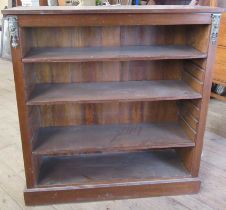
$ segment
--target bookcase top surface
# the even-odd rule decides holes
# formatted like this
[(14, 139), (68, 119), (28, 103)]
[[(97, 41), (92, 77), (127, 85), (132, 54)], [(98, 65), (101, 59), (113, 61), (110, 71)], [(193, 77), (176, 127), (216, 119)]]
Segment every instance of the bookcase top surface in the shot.
[(123, 5), (121, 6), (79, 6), (81, 7), (73, 6), (51, 6), (29, 7), (16, 7), (2, 10), (2, 14), (7, 15), (31, 15), (38, 14), (36, 15), (53, 14), (92, 14), (105, 13), (103, 14), (112, 13), (173, 13), (210, 13), (219, 13), (224, 12), (222, 8), (202, 6), (177, 5), (166, 5), (134, 6)]

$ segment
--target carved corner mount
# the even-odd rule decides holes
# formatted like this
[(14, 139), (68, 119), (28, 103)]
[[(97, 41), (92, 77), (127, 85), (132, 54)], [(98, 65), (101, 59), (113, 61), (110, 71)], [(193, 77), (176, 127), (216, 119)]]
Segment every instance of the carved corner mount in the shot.
[(19, 35), (18, 24), (18, 20), (17, 16), (9, 16), (7, 17), (8, 21), (8, 24), (9, 34), (11, 42), (11, 46), (14, 48), (16, 48), (19, 44), (18, 45)]
[(213, 45), (216, 45), (219, 31), (220, 27), (220, 24), (221, 14), (212, 14), (212, 23), (211, 36), (211, 40)]

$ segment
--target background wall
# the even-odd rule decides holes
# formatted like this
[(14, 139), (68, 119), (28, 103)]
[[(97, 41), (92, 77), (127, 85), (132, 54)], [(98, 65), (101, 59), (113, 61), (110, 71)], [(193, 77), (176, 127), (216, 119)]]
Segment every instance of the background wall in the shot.
[(5, 8), (4, 7), (8, 5), (8, 0), (0, 0), (0, 8), (1, 10)]
[[(4, 9), (6, 5), (7, 7), (8, 4), (8, 0), (0, 0), (0, 10)], [(0, 21), (2, 17), (1, 11), (0, 14)], [(0, 24), (1, 26), (1, 22)]]

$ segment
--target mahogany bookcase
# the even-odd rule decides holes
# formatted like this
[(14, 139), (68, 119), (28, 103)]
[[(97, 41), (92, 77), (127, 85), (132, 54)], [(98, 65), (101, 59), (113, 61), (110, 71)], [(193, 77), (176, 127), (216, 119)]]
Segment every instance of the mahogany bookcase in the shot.
[(120, 7), (52, 7), (26, 8), (20, 7), (3, 10), (4, 17), (8, 18), (11, 38), (13, 64), (24, 160), (27, 187), (24, 193), (26, 205), (31, 205), (67, 202), (101, 200), (197, 193), (200, 188), (199, 171), (206, 117), (212, 79), (212, 68), (215, 57), (221, 10), (216, 8), (183, 6), (124, 6)]

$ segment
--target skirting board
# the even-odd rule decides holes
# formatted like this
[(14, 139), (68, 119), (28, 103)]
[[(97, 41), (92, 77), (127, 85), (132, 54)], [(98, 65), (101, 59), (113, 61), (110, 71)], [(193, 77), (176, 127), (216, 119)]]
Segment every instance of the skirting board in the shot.
[(199, 193), (201, 181), (197, 178), (184, 178), (182, 179), (145, 181), (121, 183), (105, 184), (82, 186), (55, 187), (37, 188), (26, 189), (24, 192), (25, 204), (28, 205), (38, 205), (58, 203), (75, 202), (82, 202), (102, 200), (111, 200), (124, 199), (144, 197), (173, 195), (190, 194)]

